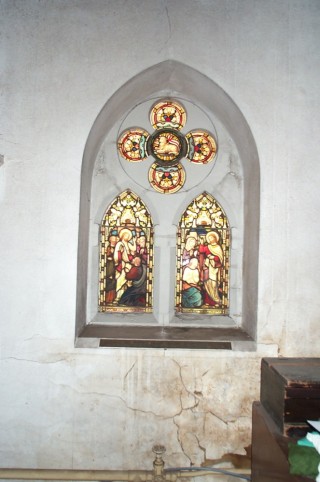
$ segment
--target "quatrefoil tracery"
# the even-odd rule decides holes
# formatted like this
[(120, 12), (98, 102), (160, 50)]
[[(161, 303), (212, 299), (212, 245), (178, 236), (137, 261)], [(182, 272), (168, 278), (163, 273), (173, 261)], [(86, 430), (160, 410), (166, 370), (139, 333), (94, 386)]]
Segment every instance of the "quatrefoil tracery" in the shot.
[(211, 133), (201, 129), (193, 130), (184, 135), (179, 131), (185, 126), (187, 118), (186, 112), (182, 105), (176, 101), (168, 100), (161, 100), (152, 107), (150, 114), (150, 121), (155, 131), (152, 135), (145, 130), (138, 127), (129, 129), (122, 133), (118, 140), (118, 151), (123, 158), (133, 163), (142, 161), (151, 155), (155, 161), (149, 169), (149, 182), (156, 191), (162, 193), (174, 193), (181, 189), (185, 182), (186, 176), (185, 170), (179, 161), (185, 157), (191, 162), (197, 164), (207, 164), (213, 160), (217, 149), (216, 142)]

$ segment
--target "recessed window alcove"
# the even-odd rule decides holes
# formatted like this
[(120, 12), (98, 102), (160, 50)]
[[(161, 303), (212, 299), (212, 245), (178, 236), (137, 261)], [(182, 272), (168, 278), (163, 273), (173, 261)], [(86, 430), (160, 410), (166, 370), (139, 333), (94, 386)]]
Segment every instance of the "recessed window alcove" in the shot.
[[(119, 89), (105, 104), (93, 125), (88, 137), (83, 158), (81, 182), (78, 260), (76, 327), (76, 347), (135, 347), (255, 350), (257, 315), (259, 222), (260, 174), (257, 150), (251, 131), (241, 111), (221, 87), (195, 69), (171, 60), (155, 65), (135, 76)], [(128, 191), (146, 209), (152, 226), (152, 275), (149, 280), (152, 292), (148, 309), (135, 311), (102, 309), (100, 264), (101, 258), (101, 227), (109, 208)], [(202, 128), (211, 133), (217, 142), (217, 153), (214, 162), (203, 165), (194, 165), (187, 160), (182, 160), (186, 176), (184, 186), (177, 192), (163, 193), (153, 190), (148, 173), (153, 160), (129, 163), (118, 154), (117, 141), (126, 129), (137, 127), (151, 132), (149, 111), (160, 99), (173, 99), (182, 104), (188, 114), (184, 135), (190, 130)], [(221, 258), (227, 259), (224, 310), (186, 309), (181, 270), (181, 236), (184, 232), (183, 216), (188, 207), (195, 205), (201, 199), (208, 200), (223, 212), (226, 229), (225, 253)]]

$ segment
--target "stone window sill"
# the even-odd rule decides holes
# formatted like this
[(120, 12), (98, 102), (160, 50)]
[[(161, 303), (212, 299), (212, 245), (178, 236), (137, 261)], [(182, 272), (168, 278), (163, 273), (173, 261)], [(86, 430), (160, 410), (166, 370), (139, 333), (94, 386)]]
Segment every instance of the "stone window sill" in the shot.
[(115, 325), (109, 326), (92, 323), (84, 327), (76, 339), (75, 345), (80, 348), (115, 347), (150, 348), (209, 349), (249, 351), (253, 351), (257, 348), (254, 339), (246, 332), (242, 329), (237, 327), (219, 328), (221, 327), (183, 327), (161, 326), (125, 326)]

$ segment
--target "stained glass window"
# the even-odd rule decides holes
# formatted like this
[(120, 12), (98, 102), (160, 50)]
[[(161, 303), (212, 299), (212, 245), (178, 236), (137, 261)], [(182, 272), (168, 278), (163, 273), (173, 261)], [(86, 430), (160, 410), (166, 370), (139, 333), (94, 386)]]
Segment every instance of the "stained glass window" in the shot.
[(104, 214), (100, 229), (100, 253), (99, 276), (99, 312), (150, 312), (152, 307), (153, 257), (153, 227), (150, 214), (141, 199), (130, 190), (126, 190), (115, 198)]
[(177, 239), (177, 277), (176, 300), (176, 311), (184, 313), (196, 313), (214, 315), (228, 314), (229, 302), (229, 263), (230, 241), (230, 231), (228, 219), (222, 208), (212, 195), (204, 193), (194, 199), (184, 212), (179, 223)]
[(186, 178), (185, 169), (180, 161), (186, 158), (192, 163), (200, 165), (209, 163), (214, 160), (217, 150), (217, 145), (213, 135), (202, 129), (193, 130), (184, 135), (180, 131), (185, 125), (187, 121), (187, 114), (183, 106), (175, 100), (163, 99), (156, 103), (152, 108), (150, 114), (150, 122), (155, 132), (149, 135), (147, 131), (138, 127), (132, 128), (123, 132), (118, 139), (118, 151), (121, 156), (128, 161), (134, 163), (142, 161), (152, 156), (155, 162), (149, 168), (148, 179), (153, 189), (162, 194), (174, 194), (184, 186)]

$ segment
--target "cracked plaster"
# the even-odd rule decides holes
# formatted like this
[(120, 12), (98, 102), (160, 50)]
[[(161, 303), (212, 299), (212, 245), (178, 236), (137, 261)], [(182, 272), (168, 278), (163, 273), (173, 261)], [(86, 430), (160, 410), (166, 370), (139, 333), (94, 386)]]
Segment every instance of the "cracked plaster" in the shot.
[[(319, 333), (319, 191), (318, 132), (320, 107), (319, 88), (319, 2), (310, 0), (304, 5), (289, 0), (266, 2), (243, 0), (227, 2), (203, 0), (199, 9), (192, 1), (176, 2), (120, 2), (111, 0), (107, 3), (92, 1), (44, 2), (3, 0), (1, 4), (5, 51), (3, 112), (1, 118), (1, 152), (6, 160), (1, 167), (1, 296), (0, 383), (1, 387), (0, 454), (2, 464), (12, 467), (151, 469), (153, 457), (151, 446), (157, 442), (166, 445), (165, 466), (182, 466), (205, 463), (228, 452), (242, 454), (250, 441), (251, 402), (259, 397), (260, 363), (261, 356), (320, 356), (316, 341)], [(81, 160), (88, 135), (96, 117), (108, 98), (131, 77), (152, 65), (168, 59), (175, 59), (200, 70), (228, 92), (246, 117), (255, 137), (261, 161), (262, 204), (261, 212), (257, 351), (248, 353), (120, 349), (74, 349), (76, 261)]]

